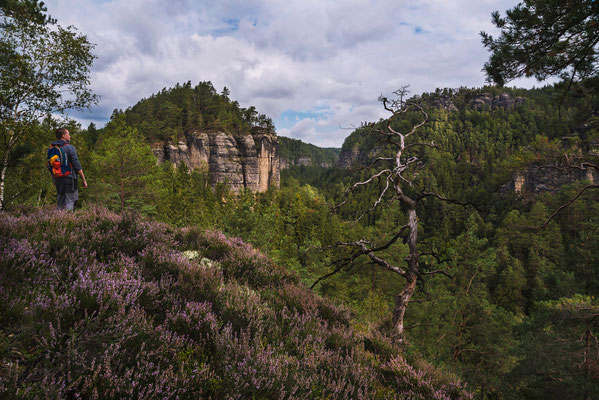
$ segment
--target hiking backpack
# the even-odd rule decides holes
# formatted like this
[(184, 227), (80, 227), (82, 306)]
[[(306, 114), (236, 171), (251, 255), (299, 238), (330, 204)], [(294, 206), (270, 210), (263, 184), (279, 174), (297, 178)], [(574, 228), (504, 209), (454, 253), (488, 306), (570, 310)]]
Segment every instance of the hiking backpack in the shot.
[(65, 177), (71, 175), (71, 169), (67, 154), (61, 147), (65, 144), (61, 145), (54, 144), (47, 150), (47, 165), (54, 178), (58, 178)]

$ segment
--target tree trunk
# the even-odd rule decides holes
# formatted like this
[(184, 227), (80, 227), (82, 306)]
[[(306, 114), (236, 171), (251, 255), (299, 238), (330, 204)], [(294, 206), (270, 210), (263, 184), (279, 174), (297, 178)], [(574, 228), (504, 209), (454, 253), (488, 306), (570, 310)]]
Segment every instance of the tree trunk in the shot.
[(408, 220), (409, 233), (408, 237), (409, 255), (407, 256), (408, 268), (408, 273), (406, 277), (406, 283), (404, 287), (397, 297), (393, 314), (393, 323), (395, 334), (399, 342), (402, 342), (404, 338), (404, 325), (403, 323), (406, 309), (409, 302), (415, 291), (419, 272), (419, 256), (417, 248), (418, 220), (416, 210), (416, 204), (412, 201), (412, 206), (408, 212)]
[(5, 186), (6, 174), (8, 165), (8, 161), (9, 153), (6, 149), (3, 161), (0, 167), (0, 210), (3, 210), (5, 207)]
[(125, 198), (124, 189), (124, 181), (125, 180), (121, 179), (120, 186), (120, 214), (123, 214), (124, 208), (124, 196)]
[(376, 268), (373, 268), (372, 271), (372, 283), (371, 290), (374, 292), (376, 289)]
[(124, 182), (125, 178), (124, 173), (124, 159), (125, 158), (121, 157), (120, 162), (120, 172), (119, 170), (120, 176), (120, 194), (119, 192), (120, 198), (120, 214), (123, 214), (124, 208), (124, 200), (125, 196), (124, 189)]
[(407, 306), (415, 290), (417, 281), (417, 276), (414, 274), (409, 274), (406, 278), (406, 283), (401, 292), (397, 295), (392, 319), (394, 330), (394, 334), (399, 342), (402, 342), (404, 338), (404, 318)]
[(591, 368), (590, 360), (591, 354), (591, 345), (592, 333), (589, 325), (587, 327), (585, 334), (585, 341), (584, 362), (585, 368), (587, 376), (586, 375), (586, 380), (585, 384), (587, 388), (585, 396), (585, 400), (590, 400), (591, 398), (589, 387), (592, 383)]

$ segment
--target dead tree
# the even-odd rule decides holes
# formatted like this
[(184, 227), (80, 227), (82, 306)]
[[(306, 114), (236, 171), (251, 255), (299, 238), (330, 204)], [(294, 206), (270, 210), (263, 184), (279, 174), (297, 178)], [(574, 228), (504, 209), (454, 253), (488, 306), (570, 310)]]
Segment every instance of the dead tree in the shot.
[[(406, 281), (403, 288), (396, 296), (392, 319), (394, 335), (399, 342), (404, 339), (404, 319), (407, 307), (415, 292), (418, 283), (425, 275), (438, 274), (449, 276), (444, 270), (425, 271), (421, 270), (419, 257), (424, 254), (419, 252), (418, 230), (419, 226), (418, 210), (423, 198), (432, 197), (446, 201), (458, 203), (436, 193), (417, 191), (412, 181), (418, 170), (422, 168), (422, 161), (414, 154), (413, 150), (422, 147), (436, 147), (433, 142), (420, 142), (416, 139), (418, 130), (428, 121), (429, 117), (426, 111), (420, 104), (403, 100), (408, 92), (406, 86), (393, 93), (396, 97), (391, 99), (381, 96), (379, 99), (385, 110), (391, 113), (391, 117), (385, 121), (382, 128), (371, 126), (393, 149), (394, 154), (389, 157), (380, 157), (375, 159), (370, 166), (379, 166), (378, 170), (367, 179), (356, 183), (345, 191), (343, 201), (334, 208), (338, 208), (347, 202), (349, 195), (357, 188), (377, 182), (383, 183), (380, 194), (369, 211), (373, 211), (383, 204), (386, 195), (392, 194), (393, 200), (398, 200), (399, 207), (407, 210), (407, 223), (397, 228), (385, 243), (377, 244), (367, 240), (337, 243), (334, 247), (347, 249), (349, 254), (334, 261), (334, 270), (318, 279), (311, 287), (346, 268), (350, 268), (359, 257), (365, 256), (374, 264), (399, 275)], [(382, 252), (389, 248), (401, 238), (408, 245), (409, 253), (405, 260), (405, 265), (395, 265), (386, 259)], [(400, 132), (391, 125), (402, 116), (413, 111), (420, 113), (423, 119), (407, 132)]]

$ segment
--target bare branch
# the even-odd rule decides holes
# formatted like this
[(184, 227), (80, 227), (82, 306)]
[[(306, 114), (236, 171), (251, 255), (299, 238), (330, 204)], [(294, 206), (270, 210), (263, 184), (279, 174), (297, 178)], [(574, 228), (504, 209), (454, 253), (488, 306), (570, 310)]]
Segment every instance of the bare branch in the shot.
[(377, 256), (372, 252), (368, 252), (367, 255), (372, 261), (386, 269), (390, 271), (395, 272), (402, 276), (406, 276), (406, 271), (403, 269), (399, 267), (394, 266), (385, 260)]
[(561, 211), (569, 206), (581, 196), (586, 190), (599, 188), (599, 185), (593, 184), (592, 185), (588, 185), (580, 189), (576, 195), (566, 203), (557, 208), (554, 212), (543, 224), (538, 227), (530, 229), (537, 230), (544, 229), (555, 216)]
[(420, 256), (431, 256), (435, 258), (437, 262), (437, 263), (442, 264), (451, 261), (450, 259), (441, 259), (439, 255), (433, 252), (424, 252), (426, 253), (421, 253)]
[[(405, 330), (408, 330), (416, 328), (420, 326), (432, 327), (435, 325), (429, 324), (417, 323), (412, 325), (404, 327)], [(417, 302), (416, 300), (412, 300), (413, 302)]]
[(574, 163), (575, 162), (571, 162), (567, 154), (565, 154), (564, 157), (566, 161), (566, 165), (571, 168), (581, 170), (586, 170), (589, 168), (591, 168), (599, 171), (599, 165), (591, 163), (587, 161), (582, 161), (579, 165)]
[(375, 166), (378, 162), (385, 161), (394, 161), (395, 159), (396, 158), (388, 157), (380, 157), (371, 162), (369, 165), (363, 166), (359, 168), (352, 169), (353, 171), (358, 172), (360, 171), (369, 169)]
[(389, 125), (387, 125), (387, 129), (392, 132), (389, 132), (379, 129), (372, 130), (375, 132), (388, 137), (399, 136), (402, 134), (398, 132), (397, 132), (392, 129), (391, 129)]
[(411, 131), (406, 134), (405, 135), (406, 138), (410, 136), (416, 131), (424, 125), (428, 120), (428, 115), (424, 109), (419, 105), (417, 104), (413, 104), (414, 107), (418, 108), (421, 113), (424, 114), (424, 119), (418, 124), (413, 127), (412, 127)]
[(432, 271), (420, 272), (420, 275), (429, 275), (440, 274), (444, 275), (450, 279), (454, 279), (452, 278), (454, 277), (445, 271), (441, 270), (436, 270)]
[(347, 202), (347, 198), (357, 187), (369, 184), (371, 182), (376, 178), (377, 178), (386, 173), (391, 174), (392, 172), (391, 170), (387, 169), (385, 169), (372, 176), (368, 179), (364, 181), (355, 183), (355, 184), (347, 189), (346, 190), (343, 196), (344, 201), (332, 208), (335, 210), (339, 208)]
[[(392, 147), (395, 154), (393, 158), (383, 155), (373, 160), (367, 168), (371, 168), (381, 162), (394, 162), (393, 166), (379, 171), (362, 181), (355, 183), (344, 191), (341, 203), (333, 208), (337, 209), (348, 202), (348, 196), (360, 186), (370, 184), (377, 178), (381, 187), (374, 204), (361, 217), (381, 206), (385, 200), (390, 188), (395, 193), (391, 201), (398, 200), (407, 211), (408, 223), (396, 230), (394, 236), (381, 245), (375, 245), (364, 240), (347, 243), (339, 243), (335, 246), (348, 248), (341, 258), (332, 263), (334, 269), (316, 280), (311, 288), (315, 287), (318, 283), (337, 273), (347, 266), (351, 268), (358, 257), (366, 256), (371, 263), (401, 275), (405, 280), (405, 285), (397, 295), (392, 320), (397, 337), (401, 342), (404, 330), (403, 323), (407, 305), (411, 300), (419, 285), (424, 285), (426, 275), (442, 274), (450, 278), (450, 274), (441, 270), (435, 270), (420, 272), (418, 245), (418, 220), (417, 211), (420, 200), (428, 196), (434, 196), (442, 200), (462, 204), (457, 201), (447, 199), (439, 195), (428, 193), (413, 196), (404, 192), (405, 184), (413, 186), (410, 180), (422, 163), (416, 155), (403, 153), (409, 149), (419, 147), (437, 148), (436, 143), (409, 139), (411, 143), (407, 140), (428, 122), (429, 116), (421, 104), (404, 101), (408, 91), (406, 86), (394, 92), (395, 98), (379, 97), (384, 109), (392, 114), (385, 122), (369, 125), (370, 131), (379, 134), (377, 143), (387, 143), (382, 147), (375, 147), (375, 151)], [(410, 252), (405, 258), (406, 265), (402, 268), (393, 264), (386, 259), (386, 251), (402, 237)], [(400, 132), (394, 124), (400, 117), (409, 112), (419, 113), (423, 116), (416, 115), (419, 121), (406, 133)], [(384, 175), (387, 181), (383, 186), (381, 180)], [(438, 263), (443, 261), (436, 257)]]
[(12, 201), (32, 188), (35, 185), (29, 184), (20, 190), (15, 193), (11, 196), (11, 201)]
[(473, 282), (475, 278), (478, 274), (480, 271), (481, 270), (477, 270), (471, 278), (469, 282), (466, 290), (466, 294), (469, 295), (470, 289)]
[(387, 178), (385, 187), (381, 192), (380, 196), (379, 197), (371, 208), (367, 210), (359, 216), (356, 220), (357, 221), (361, 220), (368, 213), (373, 211), (378, 207), (389, 188), (390, 186), (390, 181), (392, 181), (392, 177), (390, 174)]
[(334, 275), (339, 272), (347, 265), (353, 263), (352, 259), (349, 258), (347, 259), (340, 260), (344, 262), (340, 263), (339, 262), (339, 266), (329, 273), (324, 275), (316, 280), (310, 287), (310, 289), (313, 289), (319, 282), (328, 278)]
[(428, 192), (423, 192), (419, 195), (419, 199), (422, 199), (428, 197), (434, 197), (440, 200), (444, 201), (448, 203), (460, 205), (466, 207), (466, 206), (470, 206), (477, 210), (477, 211), (481, 212), (481, 211), (477, 205), (471, 202), (462, 202), (454, 199), (450, 199), (440, 195), (436, 193)]
[(395, 235), (384, 244), (380, 246), (369, 249), (368, 245), (372, 245), (372, 243), (365, 240), (361, 240), (354, 242), (338, 242), (337, 244), (327, 247), (329, 248), (340, 247), (352, 247), (356, 248), (350, 256), (336, 260), (332, 263), (337, 266), (334, 270), (318, 278), (310, 287), (312, 289), (320, 282), (334, 275), (339, 272), (348, 265), (352, 265), (357, 258), (363, 255), (367, 255), (372, 261), (372, 262), (382, 266), (386, 269), (404, 276), (406, 273), (404, 269), (395, 266), (373, 254), (387, 249), (399, 239), (408, 227), (408, 225), (403, 225)]
[(410, 228), (409, 227), (408, 225), (403, 225), (398, 231), (386, 244), (380, 247), (370, 250), (376, 252), (384, 250), (388, 248), (399, 239), (406, 229)]
[(420, 146), (434, 148), (439, 148), (439, 146), (432, 141), (429, 143), (425, 143), (427, 142), (409, 144), (404, 147), (406, 149), (413, 147)]
[(568, 155), (564, 154), (565, 161), (565, 165), (559, 165), (557, 160), (554, 165), (533, 165), (532, 168), (535, 169), (554, 169), (560, 171), (561, 173), (568, 174), (574, 170), (585, 171), (589, 169), (594, 169), (599, 171), (599, 165), (586, 161), (582, 161), (578, 162), (574, 160), (571, 161)]

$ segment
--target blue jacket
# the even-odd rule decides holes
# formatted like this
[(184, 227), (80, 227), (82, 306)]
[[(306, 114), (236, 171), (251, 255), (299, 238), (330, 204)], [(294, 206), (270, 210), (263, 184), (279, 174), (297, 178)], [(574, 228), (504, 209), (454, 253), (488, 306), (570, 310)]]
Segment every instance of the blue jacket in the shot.
[[(53, 142), (52, 141), (52, 145), (62, 145), (62, 148), (68, 157), (68, 161), (75, 173), (75, 174), (82, 170), (81, 164), (80, 164), (75, 147), (68, 142), (64, 140), (60, 139)], [(76, 178), (76, 174), (74, 177)]]

